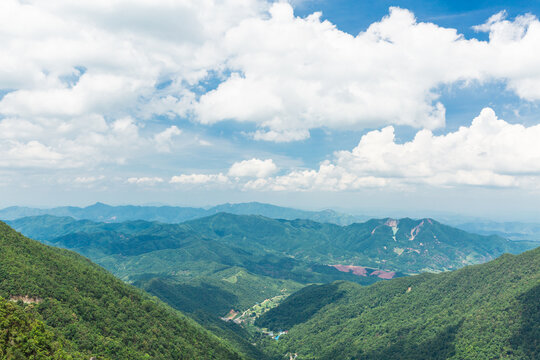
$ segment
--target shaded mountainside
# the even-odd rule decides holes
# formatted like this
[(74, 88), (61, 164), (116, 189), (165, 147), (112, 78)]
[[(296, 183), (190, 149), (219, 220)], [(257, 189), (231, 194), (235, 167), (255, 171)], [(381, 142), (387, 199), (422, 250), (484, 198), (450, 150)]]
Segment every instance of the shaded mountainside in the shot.
[(84, 354), (87, 359), (91, 356), (112, 359), (241, 359), (239, 355), (226, 344), (190, 319), (137, 289), (120, 281), (103, 269), (71, 251), (49, 247), (21, 235), (0, 221), (0, 296), (6, 299), (21, 299), (32, 304), (24, 305), (24, 311), (42, 319), (47, 328), (59, 338), (67, 341), (71, 350)]
[(120, 222), (136, 220), (157, 221), (168, 223), (177, 223), (213, 215), (220, 212), (224, 212), (241, 215), (260, 215), (271, 218), (288, 219), (310, 219), (316, 221), (347, 225), (367, 218), (366, 217), (349, 215), (336, 212), (332, 210), (314, 211), (308, 211), (255, 202), (250, 203), (224, 204), (208, 208), (181, 207), (171, 206), (112, 206), (101, 203), (82, 208), (69, 206), (46, 209), (13, 206), (0, 210), (0, 220), (12, 220), (24, 217), (46, 215), (50, 215), (62, 217), (72, 217), (80, 220), (84, 219), (102, 222)]
[(279, 360), (287, 353), (298, 353), (298, 359), (493, 359), (540, 359), (540, 247), (519, 255), (506, 254), (486, 264), (469, 266), (459, 270), (437, 274), (425, 274), (396, 279), (364, 287), (348, 282), (341, 282), (304, 288), (258, 319), (258, 325), (290, 331), (277, 342), (266, 342), (266, 350)]

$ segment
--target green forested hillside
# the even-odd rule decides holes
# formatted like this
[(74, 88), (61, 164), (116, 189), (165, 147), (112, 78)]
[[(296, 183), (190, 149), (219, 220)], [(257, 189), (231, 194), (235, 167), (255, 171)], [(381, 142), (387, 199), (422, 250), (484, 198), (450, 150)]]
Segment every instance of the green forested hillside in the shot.
[(437, 271), (455, 269), (466, 265), (484, 262), (495, 258), (505, 252), (517, 253), (535, 247), (534, 243), (512, 242), (498, 236), (483, 236), (470, 233), (444, 225), (432, 219), (375, 219), (346, 226), (319, 223), (307, 220), (277, 220), (256, 216), (240, 216), (228, 214), (219, 214), (212, 217), (194, 220), (185, 224), (202, 236), (218, 237), (220, 241), (248, 247), (254, 244), (291, 255), (298, 259), (325, 264), (343, 264), (375, 267), (413, 273), (424, 271)]
[[(217, 287), (229, 294), (229, 298), (239, 299), (228, 306), (242, 307), (275, 295), (285, 288), (289, 292), (298, 289), (301, 283), (328, 282), (340, 279), (355, 281), (367, 284), (375, 282), (377, 277), (361, 277), (348, 273), (339, 271), (332, 267), (295, 258), (282, 251), (254, 242), (247, 244), (240, 243), (233, 238), (219, 236), (206, 230), (201, 231), (199, 223), (197, 228), (188, 223), (178, 225), (139, 221), (120, 223), (100, 223), (48, 216), (41, 216), (20, 219), (10, 222), (12, 226), (29, 236), (53, 245), (74, 250), (90, 258), (124, 280), (143, 284), (156, 277), (176, 286), (176, 283), (198, 288), (204, 294), (204, 288)], [(237, 273), (243, 275), (238, 278), (242, 281), (231, 281)], [(230, 215), (220, 214), (209, 219), (217, 219)], [(275, 221), (263, 217), (265, 221)]]
[[(366, 222), (343, 226), (313, 222), (308, 220), (279, 220), (256, 216), (236, 215), (221, 213), (216, 215), (179, 224), (163, 224), (154, 222), (136, 221), (121, 223), (99, 223), (47, 216), (23, 218), (9, 223), (29, 237), (48, 241), (58, 246), (66, 247), (88, 255), (98, 250), (104, 255), (136, 256), (154, 251), (172, 249), (191, 249), (187, 256), (196, 261), (208, 258), (200, 255), (209, 255), (214, 262), (243, 266), (257, 255), (285, 255), (288, 259), (314, 264), (339, 264), (363, 266), (411, 273), (454, 269), (467, 265), (488, 261), (506, 252), (517, 253), (533, 247), (534, 243), (508, 241), (498, 236), (484, 236), (473, 234), (441, 224), (431, 219), (374, 219)], [(252, 268), (267, 274), (276, 273), (284, 266), (270, 267), (252, 264)], [(329, 273), (330, 269), (318, 269), (317, 273)], [(291, 268), (285, 272), (293, 280)], [(312, 283), (320, 280), (310, 279)]]
[[(261, 358), (238, 326), (226, 326), (218, 319), (233, 309), (242, 312), (267, 299), (291, 293), (310, 283), (328, 283), (338, 280), (349, 280), (366, 285), (378, 281), (380, 270), (392, 270), (389, 277), (400, 277), (405, 272), (417, 272), (423, 270), (438, 271), (457, 268), (467, 264), (487, 261), (506, 251), (518, 252), (528, 245), (523, 243), (515, 243), (496, 236), (488, 237), (471, 234), (441, 224), (433, 220), (390, 219), (374, 220), (344, 227), (305, 220), (278, 220), (257, 216), (242, 216), (221, 213), (210, 217), (179, 224), (164, 224), (155, 222), (135, 221), (120, 223), (96, 223), (91, 221), (47, 216), (25, 218), (9, 222), (17, 229), (49, 244), (74, 250), (90, 258), (124, 280), (134, 284), (193, 317), (208, 328), (234, 343), (235, 347), (255, 358)], [(291, 320), (308, 316), (321, 305), (321, 301), (287, 317)], [(349, 265), (355, 265), (358, 275), (336, 269), (347, 270)]]
[(509, 359), (532, 360), (540, 358), (540, 247), (519, 255), (506, 254), (486, 264), (470, 266), (455, 271), (438, 274), (425, 274), (396, 279), (364, 287), (348, 282), (342, 282), (305, 288), (262, 316), (258, 321), (259, 325), (277, 329), (290, 330), (288, 334), (281, 337), (279, 341), (266, 342), (266, 348), (278, 360), (288, 353), (298, 353), (298, 359), (476, 359)]
[(25, 306), (16, 302), (6, 300), (0, 297), (0, 359), (5, 359), (22, 360), (26, 359), (41, 360), (74, 360), (85, 359), (82, 354), (76, 353), (68, 350), (74, 346), (64, 339), (57, 336), (39, 317), (33, 310), (32, 306), (25, 307)]
[[(205, 330), (193, 321), (139, 290), (124, 283), (88, 260), (70, 251), (49, 247), (24, 237), (0, 221), (0, 296), (6, 299), (22, 299), (33, 304), (26, 306), (24, 311), (37, 318), (41, 318), (48, 328), (58, 337), (66, 339), (72, 351), (81, 352), (86, 358), (93, 357), (113, 359), (241, 359), (239, 355), (221, 340)], [(39, 324), (34, 326), (31, 320), (24, 320), (31, 325), (23, 324), (22, 328), (40, 328)], [(49, 336), (45, 328), (45, 338)], [(38, 336), (34, 333), (28, 336)]]

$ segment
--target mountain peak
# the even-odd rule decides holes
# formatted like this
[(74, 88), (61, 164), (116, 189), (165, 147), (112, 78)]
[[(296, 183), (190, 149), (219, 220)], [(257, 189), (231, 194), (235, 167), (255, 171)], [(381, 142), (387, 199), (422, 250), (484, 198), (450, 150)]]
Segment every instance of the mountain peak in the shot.
[(103, 208), (107, 207), (107, 208), (111, 206), (101, 202), (96, 202), (95, 204), (85, 207), (88, 209), (89, 208)]

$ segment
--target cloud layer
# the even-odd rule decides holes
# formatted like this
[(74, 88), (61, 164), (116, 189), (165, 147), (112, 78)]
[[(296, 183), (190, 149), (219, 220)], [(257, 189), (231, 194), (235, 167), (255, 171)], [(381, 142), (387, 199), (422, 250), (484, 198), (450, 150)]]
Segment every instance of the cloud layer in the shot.
[(233, 74), (214, 90), (202, 95), (194, 105), (196, 118), (203, 123), (212, 123), (227, 119), (256, 123), (261, 128), (253, 134), (255, 139), (274, 141), (292, 141), (309, 137), (309, 129), (322, 127), (348, 129), (370, 128), (393, 124), (432, 129), (443, 127), (445, 123), (445, 106), (438, 99), (438, 88), (445, 85), (498, 80), (506, 81), (507, 88), (526, 100), (540, 100), (540, 75), (535, 64), (540, 63), (540, 51), (536, 45), (540, 40), (540, 22), (532, 15), (521, 16), (512, 21), (505, 20), (505, 13), (496, 14), (476, 30), (489, 33), (489, 42), (466, 39), (454, 29), (443, 28), (431, 23), (417, 22), (413, 13), (405, 9), (391, 8), (388, 16), (370, 26), (366, 31), (354, 36), (344, 33), (327, 21), (322, 21), (319, 12), (305, 18), (294, 17), (292, 7), (285, 3), (276, 3), (270, 9), (270, 17), (248, 19), (228, 31), (224, 39), (228, 66)]
[[(334, 159), (323, 162), (318, 169), (293, 170), (278, 176), (270, 176), (272, 172), (262, 173), (264, 163), (274, 163), (270, 160), (265, 161), (254, 159), (234, 164), (228, 172), (234, 176), (236, 170), (248, 164), (258, 164), (259, 173), (253, 170), (250, 174), (258, 178), (250, 180), (238, 179), (230, 182), (230, 186), (238, 186), (246, 190), (297, 191), (347, 191), (378, 187), (395, 188), (428, 185), (438, 187), (460, 186), (511, 187), (537, 188), (540, 180), (540, 147), (537, 142), (540, 137), (540, 125), (527, 127), (517, 124), (511, 124), (497, 117), (492, 109), (486, 107), (472, 122), (469, 127), (460, 127), (457, 131), (442, 135), (435, 135), (429, 130), (420, 130), (412, 140), (402, 144), (396, 143), (393, 126), (369, 132), (362, 137), (358, 145), (350, 151), (339, 151), (334, 154)], [(225, 178), (223, 174), (217, 175), (204, 175), (205, 183), (210, 183), (212, 176)]]
[[(0, 170), (11, 171), (30, 168), (38, 172), (101, 169), (106, 165), (138, 164), (138, 168), (120, 181), (132, 185), (219, 186), (261, 190), (354, 190), (368, 187), (447, 186), (537, 187), (540, 170), (539, 127), (511, 124), (499, 119), (487, 108), (468, 126), (444, 135), (434, 135), (432, 130), (444, 128), (446, 109), (439, 96), (444, 86), (500, 81), (525, 102), (540, 101), (540, 21), (530, 14), (508, 20), (504, 13), (496, 14), (475, 29), (489, 34), (489, 42), (465, 38), (455, 30), (417, 21), (411, 11), (392, 7), (386, 16), (357, 35), (346, 34), (316, 13), (304, 18), (296, 17), (289, 3), (260, 0), (157, 0), (29, 1), (3, 0), (0, 7)], [(289, 168), (265, 155), (249, 154), (222, 164), (221, 168), (182, 172), (179, 164), (163, 164), (158, 174), (138, 173), (153, 170), (139, 161), (175, 155), (179, 143), (191, 134), (181, 126), (190, 121), (194, 128), (207, 129), (229, 120), (239, 127), (234, 135), (251, 137), (248, 141), (290, 142), (308, 139), (311, 129), (340, 130), (381, 129), (367, 133), (353, 150), (338, 152), (315, 169)], [(413, 141), (397, 144), (393, 127), (403, 125), (419, 129)], [(103, 178), (80, 173), (75, 183), (103, 182)], [(211, 143), (197, 136), (200, 148)]]

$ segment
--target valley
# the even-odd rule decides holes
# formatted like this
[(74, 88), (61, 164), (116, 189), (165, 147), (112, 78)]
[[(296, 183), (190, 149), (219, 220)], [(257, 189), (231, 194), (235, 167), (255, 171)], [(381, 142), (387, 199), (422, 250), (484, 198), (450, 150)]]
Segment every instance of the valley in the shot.
[(364, 287), (348, 282), (336, 282), (331, 284), (309, 286), (289, 297), (277, 307), (270, 310), (257, 319), (256, 324), (274, 330), (289, 330), (278, 342), (266, 341), (267, 350), (279, 358), (279, 354), (296, 353), (299, 359), (340, 359), (344, 358), (363, 359), (474, 359), (497, 358), (502, 354), (509, 359), (537, 359), (540, 355), (540, 247), (518, 255), (506, 254), (497, 259), (481, 265), (468, 266), (459, 270), (437, 274), (424, 274), (401, 278)]
[[(313, 318), (324, 308), (340, 302), (350, 289), (369, 287), (379, 288), (379, 283), (392, 283), (430, 276), (417, 274), (446, 272), (492, 260), (505, 253), (519, 253), (536, 246), (534, 242), (510, 241), (495, 235), (477, 235), (444, 225), (432, 219), (375, 219), (343, 226), (304, 219), (275, 219), (257, 215), (217, 214), (175, 224), (141, 220), (118, 222), (100, 222), (63, 216), (43, 215), (20, 218), (6, 222), (20, 232), (45, 244), (74, 251), (94, 261), (125, 282), (141, 289), (191, 318), (227, 343), (242, 356), (252, 359), (277, 359), (279, 353), (297, 354), (298, 359), (308, 358), (305, 349), (282, 345), (298, 334), (297, 327)], [(417, 285), (411, 284), (406, 292), (416, 292)]]
[[(175, 309), (188, 315), (248, 357), (261, 359), (267, 356), (257, 344), (266, 342), (273, 327), (260, 322), (277, 307), (286, 306), (288, 299), (310, 288), (310, 284), (330, 284), (336, 281), (347, 281), (365, 286), (379, 282), (425, 272), (442, 272), (473, 264), (489, 261), (506, 252), (518, 253), (534, 246), (534, 243), (509, 241), (498, 236), (484, 236), (468, 233), (439, 223), (432, 219), (376, 219), (344, 226), (301, 219), (290, 220), (269, 218), (258, 215), (240, 215), (219, 213), (211, 216), (174, 224), (140, 220), (108, 223), (47, 215), (20, 218), (7, 222), (23, 234), (47, 244), (75, 251), (104, 267), (122, 280), (155, 296)], [(294, 316), (310, 313), (311, 305)]]

